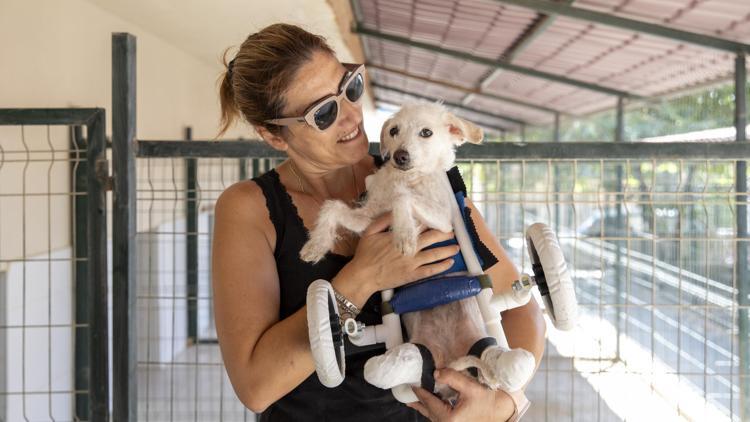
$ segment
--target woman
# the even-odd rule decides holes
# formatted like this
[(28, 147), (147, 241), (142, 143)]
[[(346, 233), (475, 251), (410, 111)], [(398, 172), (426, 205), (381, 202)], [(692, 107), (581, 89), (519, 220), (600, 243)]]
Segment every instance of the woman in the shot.
[[(373, 223), (359, 239), (345, 236), (317, 266), (299, 260), (299, 252), (324, 200), (335, 198), (352, 203), (364, 192), (364, 178), (376, 170), (376, 159), (368, 154), (368, 140), (363, 129), (360, 101), (363, 87), (362, 67), (341, 64), (322, 38), (291, 25), (277, 23), (249, 36), (228, 66), (220, 87), (223, 133), (239, 115), (251, 124), (268, 145), (287, 154), (288, 159), (275, 169), (255, 179), (234, 184), (223, 192), (216, 204), (213, 249), (213, 284), (217, 332), (226, 369), (237, 395), (246, 406), (261, 415), (261, 421), (292, 420), (420, 420), (419, 413), (434, 420), (505, 421), (514, 414), (515, 404), (507, 394), (488, 390), (470, 378), (449, 369), (440, 370), (435, 381), (448, 384), (461, 393), (460, 403), (452, 408), (422, 389), (416, 389), (421, 401), (407, 407), (395, 401), (390, 392), (366, 384), (361, 373), (365, 360), (383, 350), (358, 353), (347, 358), (347, 375), (342, 385), (329, 390), (318, 382), (308, 342), (304, 291), (311, 282), (320, 278), (330, 280), (335, 290), (356, 308), (363, 310), (358, 319), (370, 324), (378, 322), (377, 292), (442, 272), (451, 266), (456, 245), (420, 251), (413, 257), (404, 257), (391, 246), (390, 215), (384, 215)], [(534, 300), (527, 306), (504, 313), (503, 322), (511, 345), (532, 351), (539, 363), (544, 347), (544, 321)], [(507, 289), (517, 276), (516, 270), (475, 210), (473, 219), (481, 239), (500, 260), (489, 270), (498, 288)], [(419, 248), (448, 239), (452, 235), (428, 229), (419, 236)]]

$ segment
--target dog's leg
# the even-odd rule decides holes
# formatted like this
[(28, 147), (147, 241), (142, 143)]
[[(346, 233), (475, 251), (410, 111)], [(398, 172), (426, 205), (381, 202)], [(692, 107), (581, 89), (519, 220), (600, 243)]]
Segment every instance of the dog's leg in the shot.
[(410, 256), (415, 255), (417, 247), (418, 227), (413, 215), (413, 199), (410, 192), (397, 192), (393, 195), (397, 198), (393, 204), (393, 225), (392, 229), (396, 248), (405, 255)]
[(403, 343), (386, 351), (386, 353), (382, 355), (372, 357), (365, 363), (364, 370), (364, 377), (371, 384), (383, 389), (388, 389), (403, 384), (420, 385), (422, 377), (423, 367), (423, 359), (419, 349), (415, 344), (409, 343)]
[[(507, 392), (513, 392), (522, 388), (531, 378), (534, 372), (535, 366), (535, 360), (533, 355), (529, 352), (523, 349), (519, 348), (509, 350), (499, 346), (490, 346), (481, 354), (481, 360), (484, 365), (476, 365), (480, 372), (479, 380), (491, 386)], [(457, 360), (454, 364), (458, 366), (459, 361), (466, 360), (472, 357), (465, 357)]]
[(347, 207), (347, 211), (343, 211), (338, 215), (339, 219), (338, 223), (345, 228), (358, 235), (361, 235), (364, 230), (371, 224), (373, 220), (370, 209), (367, 206), (359, 208), (353, 209)]
[(424, 200), (425, 201), (414, 201), (414, 205), (413, 210), (415, 218), (426, 226), (443, 232), (448, 232), (452, 230), (451, 211), (450, 204), (441, 204), (437, 202)]
[(328, 251), (333, 248), (338, 237), (337, 231), (341, 215), (348, 213), (350, 209), (343, 201), (337, 200), (330, 200), (325, 202), (321, 208), (314, 227), (309, 234), (309, 239), (300, 251), (300, 257), (303, 261), (316, 263), (322, 259)]

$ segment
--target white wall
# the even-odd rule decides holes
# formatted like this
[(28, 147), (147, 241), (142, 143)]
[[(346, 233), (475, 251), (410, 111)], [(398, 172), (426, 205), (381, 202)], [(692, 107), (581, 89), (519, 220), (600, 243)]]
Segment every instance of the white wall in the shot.
[[(208, 138), (215, 134), (218, 111), (215, 82), (220, 70), (218, 65), (212, 66), (148, 31), (90, 2), (79, 0), (3, 0), (0, 4), (0, 49), (3, 63), (0, 69), (0, 107), (103, 107), (110, 111), (111, 101), (111, 33), (116, 32), (129, 32), (137, 37), (137, 137), (144, 139), (173, 139), (181, 137), (184, 125), (192, 125), (195, 137)], [(107, 114), (107, 133), (111, 134), (111, 113)], [(238, 129), (232, 136), (241, 134)]]
[[(5, 299), (0, 305), (5, 315), (0, 318), (8, 328), (0, 328), (0, 345), (5, 347), (0, 351), (2, 371), (7, 373), (0, 383), (3, 392), (26, 392), (25, 397), (14, 393), (3, 398), (6, 408), (4, 413), (0, 413), (0, 420), (11, 421), (36, 420), (70, 420), (73, 412), (74, 369), (72, 356), (74, 352), (73, 323), (74, 319), (71, 256), (70, 248), (28, 258), (30, 262), (10, 266), (4, 281), (4, 294), (0, 294), (0, 299)], [(47, 394), (50, 390), (57, 393)]]
[[(0, 0), (0, 108), (100, 107), (106, 109), (107, 135), (111, 137), (111, 33), (128, 32), (137, 37), (137, 139), (182, 139), (184, 128), (191, 125), (195, 139), (212, 139), (218, 130), (219, 111), (216, 81), (223, 71), (218, 59), (224, 48), (241, 43), (248, 34), (278, 20), (296, 23), (327, 37), (343, 61), (355, 61), (340, 33), (332, 6), (325, 0), (279, 0), (268, 4), (241, 0), (193, 1), (101, 0)], [(23, 420), (19, 395), (3, 395), (9, 391), (24, 391), (56, 389), (68, 391), (73, 387), (73, 334), (71, 328), (8, 328), (36, 322), (71, 324), (74, 306), (71, 260), (71, 197), (70, 186), (69, 133), (66, 127), (0, 127), (0, 275), (0, 360), (0, 420)], [(186, 345), (185, 300), (155, 299), (150, 303), (139, 301), (139, 360), (150, 349), (150, 359), (168, 362)], [(174, 244), (163, 235), (140, 235), (138, 244), (155, 246), (141, 251), (139, 270), (152, 285), (139, 284), (140, 295), (171, 295), (175, 287), (184, 298), (184, 238)], [(139, 160), (139, 190), (184, 188), (184, 168), (180, 160)], [(73, 402), (70, 394), (53, 395), (51, 409), (48, 395), (26, 396), (25, 412), (31, 420), (70, 419)], [(184, 230), (184, 204), (166, 210), (172, 202), (164, 201), (154, 204), (146, 217), (139, 217), (138, 232)], [(199, 294), (205, 298), (209, 293), (207, 239), (201, 239)], [(208, 301), (199, 301), (200, 332), (212, 329)], [(249, 128), (243, 124), (230, 129), (225, 138), (253, 137)], [(377, 138), (379, 129), (368, 116), (368, 134)], [(26, 278), (20, 260), (37, 257), (43, 262), (26, 265)], [(51, 274), (46, 266), (50, 255), (64, 260), (50, 264)], [(211, 201), (208, 197), (201, 209), (210, 213)], [(205, 213), (201, 219), (201, 232), (208, 229)], [(204, 190), (219, 182), (204, 182)], [(143, 182), (148, 169), (152, 182)], [(366, 104), (366, 113), (372, 113), (372, 105)], [(25, 348), (20, 339), (25, 332)]]

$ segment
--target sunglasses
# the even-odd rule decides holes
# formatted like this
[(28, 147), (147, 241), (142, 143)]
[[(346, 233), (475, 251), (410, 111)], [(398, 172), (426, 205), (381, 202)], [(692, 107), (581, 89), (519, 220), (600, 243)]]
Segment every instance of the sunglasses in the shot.
[(364, 64), (352, 64), (344, 63), (343, 66), (348, 70), (340, 85), (338, 94), (327, 96), (308, 107), (302, 116), (266, 120), (265, 123), (268, 123), (281, 126), (289, 126), (296, 123), (306, 123), (320, 131), (323, 131), (330, 127), (337, 119), (341, 105), (342, 98), (346, 98), (346, 100), (353, 104), (358, 104), (362, 97), (364, 90), (364, 74), (365, 68)]

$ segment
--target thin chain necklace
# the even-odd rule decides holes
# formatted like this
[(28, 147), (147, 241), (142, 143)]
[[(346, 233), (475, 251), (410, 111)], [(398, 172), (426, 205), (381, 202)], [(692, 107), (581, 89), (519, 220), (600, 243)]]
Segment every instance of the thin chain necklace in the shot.
[[(318, 205), (322, 206), (321, 201), (311, 193), (308, 193), (304, 187), (301, 179), (296, 170), (296, 167), (293, 160), (289, 160), (290, 168), (291, 171), (297, 180), (301, 191), (306, 194), (313, 198)], [(359, 188), (356, 181), (356, 176), (353, 165), (350, 166), (353, 180), (353, 185), (355, 189), (356, 193), (355, 200), (359, 199), (360, 195)]]

